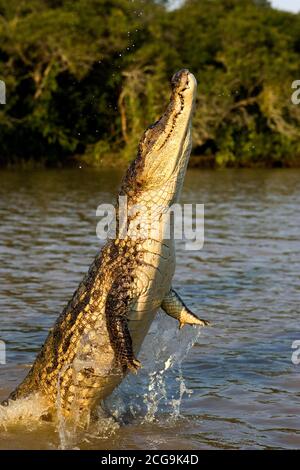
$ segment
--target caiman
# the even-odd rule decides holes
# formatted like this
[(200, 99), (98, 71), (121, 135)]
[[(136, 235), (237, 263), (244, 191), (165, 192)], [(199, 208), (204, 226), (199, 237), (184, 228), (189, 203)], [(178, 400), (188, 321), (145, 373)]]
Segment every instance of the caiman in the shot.
[[(146, 222), (141, 214), (136, 213), (128, 217), (128, 229), (123, 237), (117, 236), (109, 239), (95, 259), (78, 288), (51, 330), (27, 376), (3, 404), (8, 405), (14, 400), (37, 393), (54, 413), (58, 406), (65, 416), (90, 412), (119, 385), (128, 371), (137, 372), (141, 364), (137, 358), (142, 343), (159, 308), (179, 321), (180, 328), (186, 324), (203, 326), (209, 324), (190, 311), (171, 285), (175, 267), (174, 235), (164, 238), (165, 218), (160, 216), (161, 234), (154, 238), (139, 235), (142, 225), (144, 230)], [(119, 196), (126, 196), (128, 214), (132, 207), (141, 206), (150, 211), (160, 207), (168, 208), (177, 201), (180, 195), (191, 150), (191, 126), (197, 86), (195, 77), (184, 68), (173, 76), (171, 98), (166, 110), (160, 119), (146, 130), (140, 141), (136, 158), (129, 167), (121, 185)], [(120, 219), (116, 222), (120, 230)]]

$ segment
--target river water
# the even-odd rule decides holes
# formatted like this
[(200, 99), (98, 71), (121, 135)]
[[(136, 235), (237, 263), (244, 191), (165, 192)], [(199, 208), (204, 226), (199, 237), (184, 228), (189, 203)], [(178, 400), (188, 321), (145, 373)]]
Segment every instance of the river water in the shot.
[[(299, 316), (300, 272), (299, 205), (300, 201), (300, 170), (245, 170), (205, 171), (190, 170), (186, 178), (182, 202), (205, 204), (205, 242), (202, 251), (186, 251), (183, 242), (177, 242), (177, 267), (174, 284), (192, 309), (213, 323), (213, 327), (199, 330), (188, 327), (179, 332), (175, 321), (160, 313), (145, 341), (140, 357), (143, 367), (137, 376), (130, 375), (107, 402), (107, 407), (119, 420), (120, 424), (109, 421), (97, 423), (88, 431), (73, 435), (48, 423), (38, 423), (28, 416), (34, 412), (33, 405), (21, 403), (18, 418), (10, 425), (5, 416), (0, 414), (0, 449), (43, 449), (66, 448), (95, 449), (125, 449), (300, 448), (300, 366), (292, 362), (292, 343), (300, 338)], [(98, 221), (94, 213), (99, 203), (112, 201), (122, 176), (119, 171), (74, 170), (0, 171), (0, 339), (6, 343), (6, 364), (0, 364), (0, 398), (4, 398), (25, 375), (49, 329), (77, 286), (101, 244), (94, 232)]]

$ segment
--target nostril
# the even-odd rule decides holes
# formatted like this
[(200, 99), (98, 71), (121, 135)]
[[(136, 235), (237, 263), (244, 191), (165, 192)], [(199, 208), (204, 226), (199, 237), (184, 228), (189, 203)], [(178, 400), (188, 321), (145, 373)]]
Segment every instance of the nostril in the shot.
[(189, 70), (187, 69), (181, 69), (173, 75), (172, 79), (172, 83), (173, 87), (177, 87), (182, 86), (180, 87), (184, 88), (187, 86), (188, 82)]

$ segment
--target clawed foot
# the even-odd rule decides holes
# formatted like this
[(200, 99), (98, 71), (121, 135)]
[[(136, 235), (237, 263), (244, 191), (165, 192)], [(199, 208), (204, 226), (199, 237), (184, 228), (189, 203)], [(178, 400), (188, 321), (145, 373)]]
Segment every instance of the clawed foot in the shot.
[(128, 371), (132, 372), (136, 374), (141, 367), (141, 362), (135, 358), (134, 357), (130, 359), (128, 359), (125, 361), (123, 361), (122, 366), (124, 372)]
[(202, 322), (202, 326), (212, 326), (211, 322), (204, 319), (198, 319)]
[(141, 367), (141, 362), (138, 360), (134, 358), (129, 362), (128, 361), (127, 367), (130, 371), (136, 374)]
[(212, 326), (211, 322), (207, 321), (208, 320), (201, 319), (197, 317), (197, 321), (193, 322), (180, 322), (179, 320), (179, 329), (181, 329), (186, 325), (190, 325), (195, 326), (193, 325), (200, 326)]

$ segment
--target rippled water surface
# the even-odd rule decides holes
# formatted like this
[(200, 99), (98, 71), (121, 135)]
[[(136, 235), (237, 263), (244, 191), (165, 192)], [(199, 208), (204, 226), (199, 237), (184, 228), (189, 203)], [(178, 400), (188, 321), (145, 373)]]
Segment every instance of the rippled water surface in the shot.
[[(147, 337), (140, 358), (144, 367), (137, 376), (130, 376), (108, 401), (107, 407), (122, 420), (123, 425), (110, 424), (98, 426), (65, 442), (68, 447), (98, 449), (131, 449), (276, 448), (300, 448), (300, 366), (291, 362), (293, 340), (300, 340), (299, 315), (300, 273), (299, 207), (300, 203), (300, 170), (236, 171), (188, 171), (182, 202), (205, 203), (205, 243), (202, 251), (186, 251), (182, 242), (177, 243), (177, 268), (174, 284), (192, 309), (213, 322), (213, 327), (200, 331), (188, 327), (179, 332), (175, 321), (160, 313)], [(72, 294), (100, 246), (95, 231), (97, 219), (94, 213), (99, 203), (112, 201), (122, 174), (87, 170), (54, 170), (33, 172), (0, 172), (0, 339), (7, 344), (7, 364), (0, 366), (0, 398), (4, 398), (26, 373), (50, 327)], [(20, 422), (6, 428), (0, 419), (0, 448), (62, 448), (62, 439), (66, 438), (48, 423), (36, 425), (24, 416)]]

